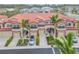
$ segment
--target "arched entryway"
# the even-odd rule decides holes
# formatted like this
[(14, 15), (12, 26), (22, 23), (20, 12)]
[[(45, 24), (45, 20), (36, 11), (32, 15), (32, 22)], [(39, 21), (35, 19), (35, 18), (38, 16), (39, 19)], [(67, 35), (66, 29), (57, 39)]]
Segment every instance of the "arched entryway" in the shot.
[(46, 30), (46, 34), (50, 34), (53, 35), (55, 34), (55, 29), (50, 27), (51, 28), (47, 28)]
[(22, 37), (25, 38), (23, 37), (28, 38), (29, 34), (29, 30), (25, 28), (26, 29), (21, 29), (20, 33), (20, 37)]

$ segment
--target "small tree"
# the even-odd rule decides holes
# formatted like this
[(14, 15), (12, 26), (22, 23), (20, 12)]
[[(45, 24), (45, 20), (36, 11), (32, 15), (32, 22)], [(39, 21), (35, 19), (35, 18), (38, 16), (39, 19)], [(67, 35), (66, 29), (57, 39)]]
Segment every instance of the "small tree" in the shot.
[(11, 36), (7, 41), (5, 45), (6, 46), (8, 46), (11, 42), (13, 40), (13, 36)]

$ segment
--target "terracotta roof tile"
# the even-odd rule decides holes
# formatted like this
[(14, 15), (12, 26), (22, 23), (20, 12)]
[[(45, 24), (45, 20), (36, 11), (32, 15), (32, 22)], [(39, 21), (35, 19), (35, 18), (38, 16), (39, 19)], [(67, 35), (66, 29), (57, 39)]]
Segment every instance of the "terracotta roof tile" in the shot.
[(8, 17), (4, 15), (0, 15), (0, 18), (8, 18)]
[(1, 29), (0, 30), (1, 31), (11, 31), (11, 28), (3, 28)]
[[(16, 22), (21, 22), (22, 19), (26, 19), (29, 20), (30, 24), (32, 22), (36, 22), (41, 21), (39, 20), (45, 21), (49, 19), (50, 19), (51, 16), (55, 15), (55, 13), (26, 13), (22, 14), (18, 14), (13, 16), (7, 19), (10, 20), (14, 18), (18, 21)], [(75, 21), (75, 19), (69, 17), (61, 14), (59, 14), (59, 18), (65, 20), (69, 20), (67, 21), (71, 20), (69, 21)]]

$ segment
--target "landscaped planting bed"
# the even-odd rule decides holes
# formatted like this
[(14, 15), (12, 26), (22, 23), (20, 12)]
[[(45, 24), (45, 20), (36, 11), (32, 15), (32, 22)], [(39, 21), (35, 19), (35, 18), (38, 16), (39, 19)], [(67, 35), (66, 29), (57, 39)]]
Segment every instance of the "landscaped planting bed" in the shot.
[(47, 41), (48, 45), (52, 45), (53, 41), (52, 36), (45, 37), (47, 38)]
[(11, 36), (7, 41), (5, 45), (5, 47), (9, 45), (13, 39), (13, 36)]
[(48, 45), (52, 44), (51, 43), (51, 41), (48, 36), (47, 38), (46, 36)]
[(18, 40), (17, 46), (22, 45), (22, 40), (20, 40), (22, 39)]
[(17, 46), (26, 46), (28, 43), (28, 39), (19, 39), (18, 44), (17, 42)]
[(36, 45), (39, 45), (40, 41), (39, 36), (37, 36), (36, 39)]

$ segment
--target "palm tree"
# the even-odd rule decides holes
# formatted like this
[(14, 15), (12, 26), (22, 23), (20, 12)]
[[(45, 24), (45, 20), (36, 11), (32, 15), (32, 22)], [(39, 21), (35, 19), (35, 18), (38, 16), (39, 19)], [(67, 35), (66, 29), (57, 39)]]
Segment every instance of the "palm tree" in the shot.
[(23, 19), (21, 22), (21, 26), (22, 30), (21, 32), (22, 36), (24, 36), (24, 32), (23, 34), (24, 30), (25, 29), (29, 29), (29, 27), (28, 20)]
[(54, 15), (50, 18), (53, 24), (54, 22), (54, 24), (59, 21), (58, 14), (57, 14), (55, 15)]
[(53, 43), (51, 44), (53, 44), (58, 48), (59, 48), (60, 51), (64, 54), (74, 54), (75, 53), (75, 49), (71, 46), (73, 46), (73, 38), (74, 36), (72, 32), (68, 33), (66, 38), (64, 37), (59, 38), (61, 39), (57, 38), (56, 38), (52, 36), (51, 38), (53, 41)]
[[(54, 15), (50, 18), (52, 23), (53, 23), (55, 32), (55, 34), (57, 33), (56, 26), (58, 24), (55, 24), (61, 20), (58, 18), (58, 14), (56, 15)], [(54, 35), (56, 36), (58, 35)]]

